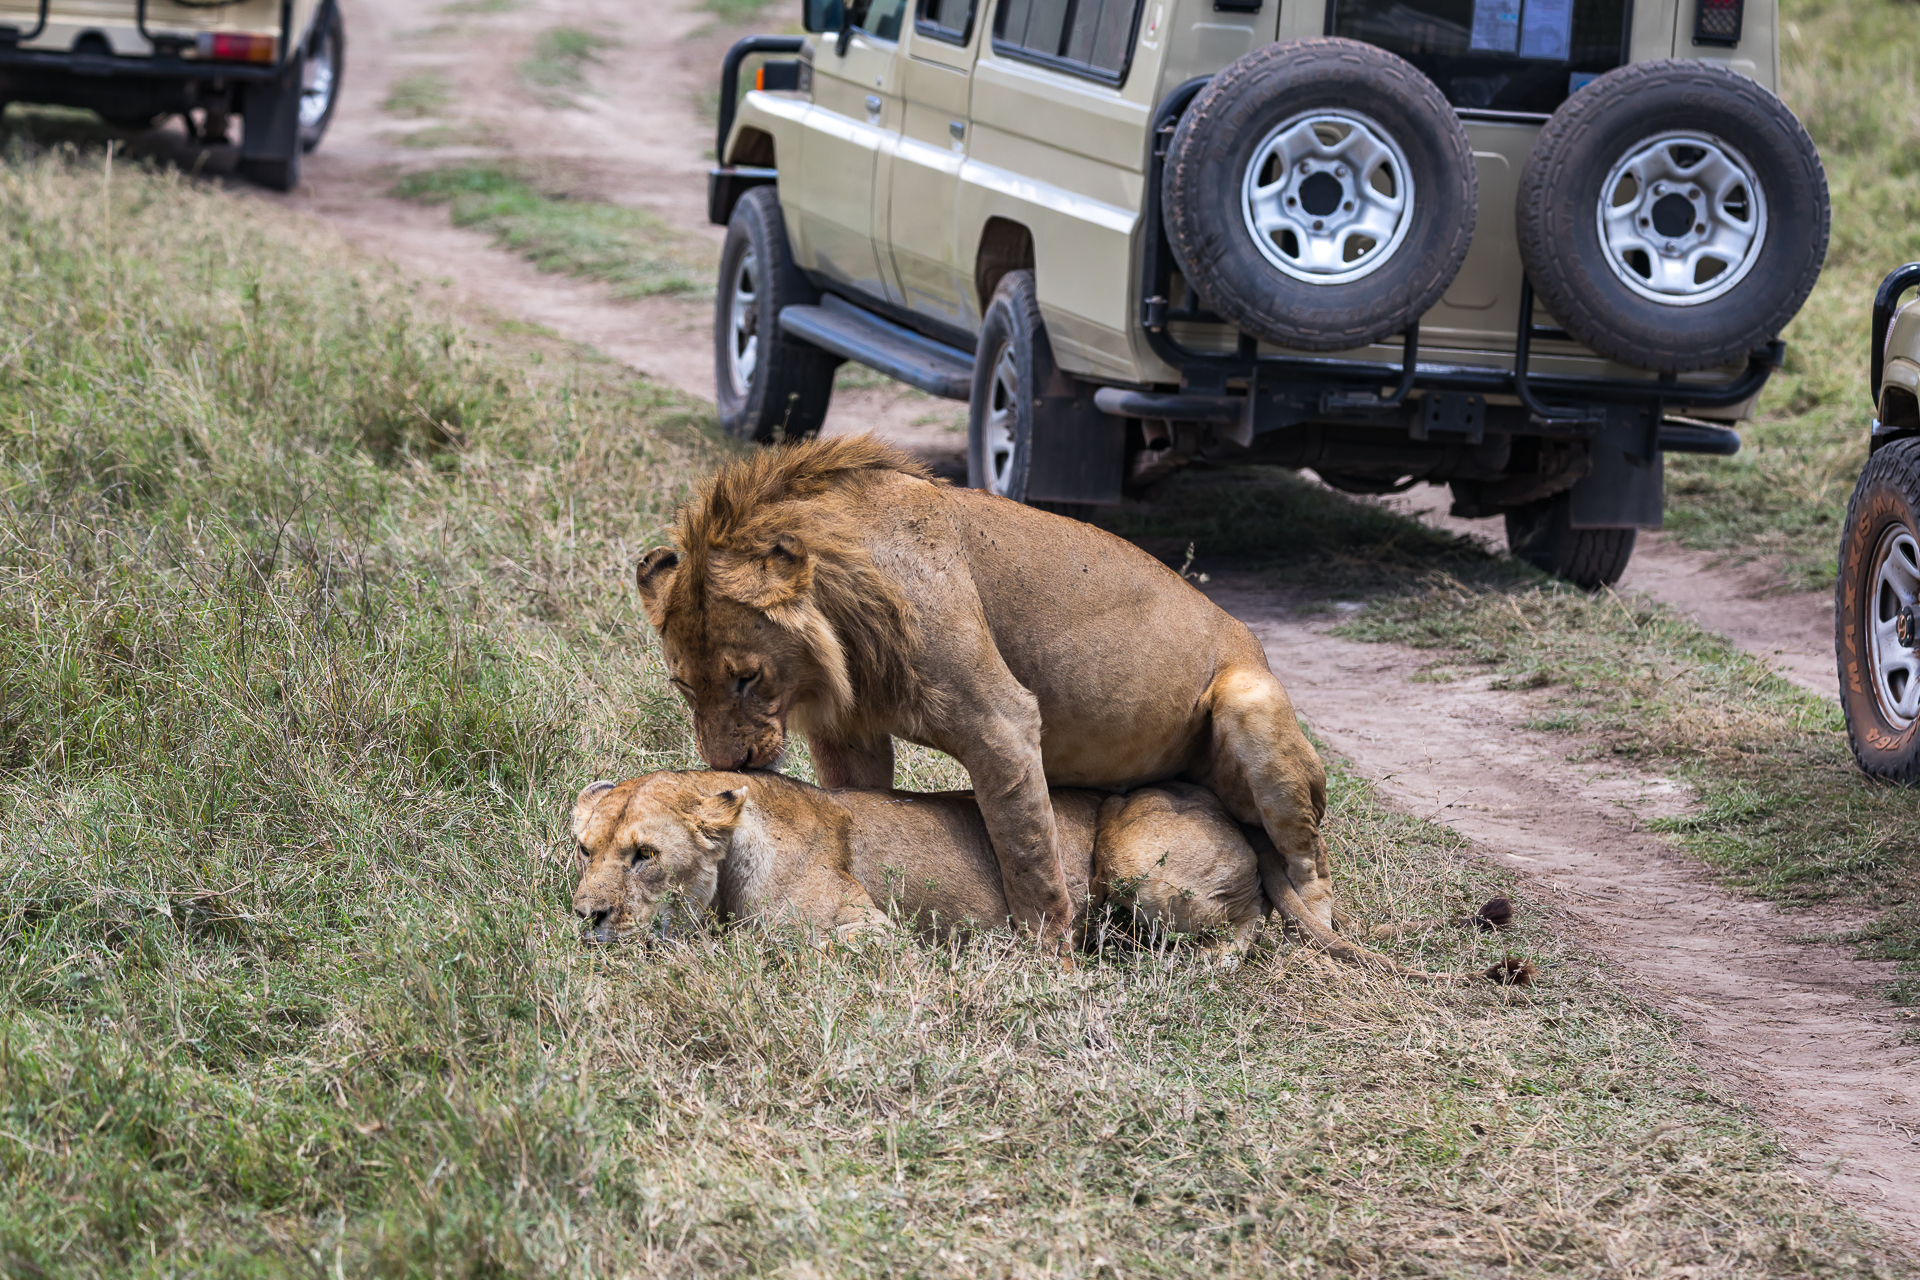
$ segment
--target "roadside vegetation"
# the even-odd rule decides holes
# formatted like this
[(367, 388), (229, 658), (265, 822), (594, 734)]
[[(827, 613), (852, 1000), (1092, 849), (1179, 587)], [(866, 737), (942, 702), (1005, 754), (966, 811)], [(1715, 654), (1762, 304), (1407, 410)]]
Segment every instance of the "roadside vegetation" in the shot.
[(543, 105), (551, 107), (572, 107), (578, 96), (588, 91), (587, 71), (614, 42), (606, 36), (577, 28), (563, 26), (547, 30), (537, 38), (531, 53), (519, 66), (520, 75)]
[(1732, 459), (1668, 457), (1668, 527), (1690, 545), (1751, 557), (1773, 557), (1793, 586), (1831, 587), (1844, 508), (1867, 454), (1867, 426), (1874, 412), (1867, 386), (1870, 306), (1877, 284), (1892, 267), (1920, 258), (1920, 93), (1913, 54), (1913, 8), (1896, 0), (1781, 0), (1781, 92), (1819, 146), (1834, 205), (1831, 244), (1821, 281), (1787, 333), (1788, 365), (1771, 380), (1740, 454)]
[(700, 294), (711, 290), (712, 267), (701, 260), (705, 252), (649, 211), (601, 202), (548, 194), (530, 180), (498, 165), (474, 164), (427, 169), (404, 175), (393, 190), (401, 198), (448, 205), (453, 225), (480, 229), (542, 270), (598, 280), (611, 285), (618, 297), (635, 298), (665, 294)]
[[(822, 957), (773, 932), (593, 951), (570, 921), (569, 801), (586, 779), (691, 763), (687, 726), (630, 594), (630, 567), (696, 478), (728, 453), (700, 409), (577, 351), (521, 333), (505, 351), (459, 330), (309, 225), (176, 176), (18, 152), (0, 171), (0, 288), (13, 326), (0, 351), (0, 1112), (0, 1272), (23, 1275), (484, 1275), (762, 1272), (827, 1275), (1188, 1272), (1329, 1274), (1896, 1275), (1902, 1266), (1793, 1175), (1765, 1131), (1684, 1061), (1678, 1031), (1611, 985), (1523, 895), (1513, 936), (1438, 927), (1391, 943), (1404, 961), (1472, 973), (1513, 950), (1540, 967), (1532, 988), (1378, 981), (1289, 951), (1222, 972), (1137, 951), (1061, 965), (995, 940), (935, 950), (887, 942)], [(1469, 861), (1455, 836), (1383, 809), (1360, 781), (1336, 768), (1330, 837), (1348, 906), (1363, 922), (1440, 920), (1511, 884)], [(914, 752), (902, 781), (951, 786), (952, 765)]]
[(443, 114), (453, 102), (453, 88), (445, 75), (437, 71), (424, 71), (399, 78), (392, 85), (382, 107), (388, 114), (409, 119), (430, 118)]

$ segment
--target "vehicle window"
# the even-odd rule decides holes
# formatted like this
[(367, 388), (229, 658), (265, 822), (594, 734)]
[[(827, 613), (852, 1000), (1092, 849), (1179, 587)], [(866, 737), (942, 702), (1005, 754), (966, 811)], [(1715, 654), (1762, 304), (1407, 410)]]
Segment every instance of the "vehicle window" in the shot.
[(1118, 83), (1124, 76), (1132, 44), (1140, 0), (1002, 0), (995, 19), (994, 42), (997, 52), (1027, 57), (1067, 70)]
[(866, 4), (858, 0), (853, 0), (849, 7), (853, 26), (878, 39), (896, 42), (900, 36), (908, 0), (867, 0)]
[(1328, 33), (1361, 40), (1398, 53), (1432, 78), (1455, 107), (1549, 114), (1579, 86), (1625, 62), (1629, 0), (1332, 0)]
[(964, 44), (970, 38), (975, 8), (975, 0), (919, 0), (916, 18), (916, 29), (920, 32), (948, 42)]

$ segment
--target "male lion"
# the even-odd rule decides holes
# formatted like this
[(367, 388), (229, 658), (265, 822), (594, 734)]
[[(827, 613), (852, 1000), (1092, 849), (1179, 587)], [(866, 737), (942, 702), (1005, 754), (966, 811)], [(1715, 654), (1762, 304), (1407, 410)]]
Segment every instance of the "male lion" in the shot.
[(691, 706), (699, 751), (716, 770), (769, 768), (781, 757), (789, 724), (807, 735), (819, 778), (830, 787), (891, 785), (894, 735), (951, 754), (969, 771), (1015, 921), (1057, 939), (1072, 915), (1048, 785), (1123, 790), (1166, 779), (1187, 779), (1214, 792), (1238, 821), (1263, 826), (1280, 858), (1262, 871), (1268, 895), (1322, 946), (1350, 951), (1331, 931), (1333, 898), (1320, 825), (1325, 805), (1325, 773), (1253, 634), (1153, 557), (1102, 530), (987, 494), (934, 482), (920, 466), (870, 435), (785, 445), (725, 465), (678, 514), (672, 542), (640, 560), (636, 584), (649, 619), (661, 636), (669, 677)]
[[(820, 939), (891, 927), (876, 900), (896, 908), (928, 938), (975, 925), (998, 926), (1009, 918), (1000, 873), (977, 803), (967, 793), (924, 794), (858, 789), (827, 791), (776, 774), (684, 771), (588, 785), (577, 798), (571, 825), (582, 865), (573, 905), (594, 940), (611, 941), (646, 928), (668, 901), (722, 919), (784, 919), (811, 929)], [(1198, 787), (1174, 782), (1121, 796), (1061, 789), (1052, 794), (1065, 872), (1076, 917), (1113, 902), (1150, 928), (1207, 938), (1213, 951), (1238, 954), (1251, 944), (1268, 912), (1254, 850), (1214, 796)]]

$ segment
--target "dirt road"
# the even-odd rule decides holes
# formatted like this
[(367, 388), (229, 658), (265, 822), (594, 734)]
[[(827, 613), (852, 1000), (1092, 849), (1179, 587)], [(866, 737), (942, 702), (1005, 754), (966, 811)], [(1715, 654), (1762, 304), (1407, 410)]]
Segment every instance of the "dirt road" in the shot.
[[(1331, 636), (1247, 583), (1218, 582), (1217, 597), (1255, 627), (1315, 731), (1411, 812), (1456, 826), (1492, 860), (1526, 871), (1563, 905), (1566, 919), (1661, 1004), (1695, 1026), (1702, 1059), (1718, 1080), (1773, 1116), (1809, 1175), (1920, 1246), (1920, 1054), (1899, 1047), (1895, 1014), (1875, 994), (1886, 967), (1855, 962), (1838, 948), (1795, 941), (1848, 922), (1732, 899), (1642, 828), (1646, 819), (1687, 803), (1674, 785), (1569, 763), (1567, 742), (1527, 732), (1527, 695), (1406, 680), (1422, 664)], [(650, 208), (716, 252), (719, 233), (704, 224), (704, 175), (712, 138), (703, 109), (730, 31), (673, 0), (527, 0), (515, 6), (445, 5), (439, 0), (344, 0), (353, 43), (345, 96), (331, 135), (292, 202), (333, 223), (352, 241), (443, 287), (457, 305), (543, 325), (695, 396), (711, 395), (710, 304), (687, 300), (619, 301), (606, 287), (542, 273), (447, 222), (444, 210), (408, 204), (386, 195), (401, 168), (496, 155), (532, 159), (581, 195)], [(1832, 697), (1831, 608), (1820, 597), (1771, 595), (1763, 578), (1721, 571), (1657, 537), (1644, 542), (1626, 586), (1664, 600), (1771, 661), (1789, 678)], [(838, 394), (829, 432), (878, 429), (951, 466), (964, 443), (952, 407), (875, 386)], [(562, 25), (603, 33), (616, 41), (573, 107), (540, 106), (522, 89), (515, 70), (540, 32)], [(399, 120), (381, 109), (396, 79), (435, 71), (452, 87), (444, 119)], [(430, 149), (402, 145), (408, 131), (457, 125), (486, 145)], [(1429, 490), (1401, 500), (1423, 518), (1448, 523)], [(1497, 538), (1498, 527), (1475, 521), (1466, 531)]]

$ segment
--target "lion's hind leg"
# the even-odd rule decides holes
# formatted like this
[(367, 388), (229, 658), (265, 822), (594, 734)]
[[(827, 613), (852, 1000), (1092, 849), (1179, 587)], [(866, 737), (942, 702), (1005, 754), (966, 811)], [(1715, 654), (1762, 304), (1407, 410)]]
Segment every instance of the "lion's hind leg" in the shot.
[(1207, 950), (1222, 956), (1242, 954), (1254, 941), (1268, 912), (1257, 859), (1240, 828), (1214, 794), (1191, 784), (1171, 783), (1152, 786), (1106, 800), (1101, 807), (1094, 849), (1094, 898), (1118, 909), (1129, 909), (1140, 923), (1157, 932), (1182, 934), (1198, 939)]

